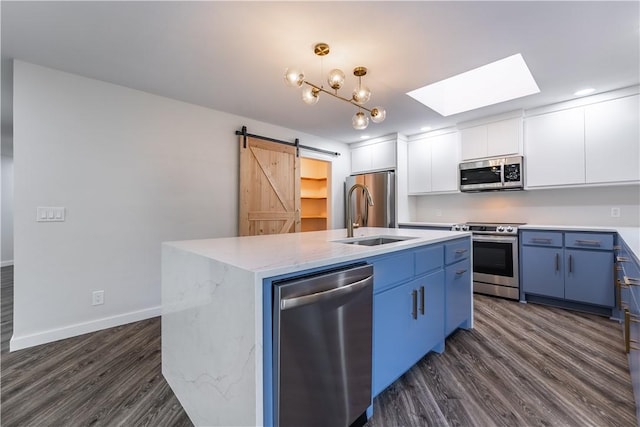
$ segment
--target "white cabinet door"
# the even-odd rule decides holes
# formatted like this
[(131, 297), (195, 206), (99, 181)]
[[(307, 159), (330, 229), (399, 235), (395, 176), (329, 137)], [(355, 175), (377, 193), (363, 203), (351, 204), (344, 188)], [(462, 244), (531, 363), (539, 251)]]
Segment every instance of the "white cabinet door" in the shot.
[(640, 122), (639, 95), (603, 102), (585, 107), (585, 141), (586, 183), (594, 183), (640, 181)]
[(460, 130), (461, 151), (462, 159), (467, 160), (487, 157), (487, 126), (485, 125), (473, 127)]
[(459, 162), (459, 148), (458, 133), (456, 132), (433, 137), (431, 143), (431, 192), (439, 192), (454, 191), (458, 190)]
[(358, 173), (367, 171), (371, 170), (372, 166), (372, 149), (370, 144), (366, 146), (359, 147), (351, 149), (351, 167), (352, 173)]
[(434, 138), (427, 138), (410, 142), (407, 144), (407, 164), (408, 186), (408, 194), (430, 193), (432, 188), (431, 175), (432, 158), (431, 153), (431, 140)]
[(522, 121), (521, 117), (492, 123), (487, 125), (487, 157), (514, 155), (519, 154), (520, 148)]
[(585, 180), (584, 151), (584, 108), (577, 108), (526, 118), (525, 123), (525, 160), (526, 164), (524, 170), (527, 187), (584, 184)]
[(379, 143), (373, 144), (369, 147), (372, 147), (372, 170), (389, 169), (394, 169), (396, 166), (396, 141), (385, 141)]

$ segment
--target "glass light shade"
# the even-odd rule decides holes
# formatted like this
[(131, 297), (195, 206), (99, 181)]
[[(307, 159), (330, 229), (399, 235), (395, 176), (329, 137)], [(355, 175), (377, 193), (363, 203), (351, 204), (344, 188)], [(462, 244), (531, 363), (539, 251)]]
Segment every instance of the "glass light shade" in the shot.
[(304, 72), (301, 70), (294, 67), (290, 67), (285, 70), (284, 79), (286, 85), (290, 87), (301, 87), (304, 81)]
[(304, 102), (308, 105), (313, 105), (317, 103), (319, 99), (317, 90), (310, 86), (306, 86), (302, 91), (302, 98)]
[(369, 100), (371, 96), (371, 92), (368, 87), (364, 86), (365, 85), (360, 85), (358, 88), (354, 89), (353, 94), (353, 100), (357, 103), (362, 105), (369, 101)]
[(386, 111), (381, 107), (374, 107), (371, 111), (371, 120), (375, 123), (380, 123), (384, 121), (386, 117)]
[(361, 130), (366, 129), (368, 125), (369, 119), (363, 112), (359, 111), (353, 116), (352, 121), (353, 128), (357, 130)]
[(327, 80), (328, 83), (331, 88), (336, 90), (341, 88), (344, 83), (345, 79), (345, 74), (339, 69), (334, 69), (329, 72), (329, 74)]

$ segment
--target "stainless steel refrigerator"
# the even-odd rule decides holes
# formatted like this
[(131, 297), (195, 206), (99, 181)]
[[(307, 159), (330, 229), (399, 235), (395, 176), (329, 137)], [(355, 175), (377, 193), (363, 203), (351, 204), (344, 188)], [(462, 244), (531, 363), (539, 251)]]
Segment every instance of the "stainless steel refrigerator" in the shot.
[[(364, 190), (356, 188), (353, 193), (350, 201), (346, 200), (345, 205), (345, 209), (352, 209), (352, 214), (353, 222), (361, 227), (380, 227), (397, 228), (396, 209), (396, 198), (395, 173), (391, 171), (380, 172), (348, 176), (345, 182), (345, 199), (349, 191), (354, 184), (358, 183), (366, 186), (370, 192), (374, 205), (370, 207), (366, 201)], [(345, 228), (346, 226), (347, 211), (345, 210)]]

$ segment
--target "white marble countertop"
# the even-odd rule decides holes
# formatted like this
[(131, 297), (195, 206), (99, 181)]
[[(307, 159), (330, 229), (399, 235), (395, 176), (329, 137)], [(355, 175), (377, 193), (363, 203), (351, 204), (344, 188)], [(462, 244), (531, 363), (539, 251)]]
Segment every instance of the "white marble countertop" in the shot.
[(271, 235), (191, 240), (186, 241), (166, 242), (162, 244), (171, 246), (234, 266), (250, 272), (258, 273), (261, 277), (273, 276), (369, 257), (466, 236), (471, 233), (439, 230), (430, 230), (375, 228), (359, 228), (354, 230), (354, 238), (366, 236), (397, 236), (412, 237), (412, 239), (376, 246), (364, 246), (341, 243), (334, 241), (346, 239), (346, 229), (339, 229), (322, 231)]
[(433, 227), (443, 227), (450, 228), (454, 225), (459, 224), (459, 222), (457, 223), (445, 222), (402, 222), (397, 225), (402, 226), (412, 226)]

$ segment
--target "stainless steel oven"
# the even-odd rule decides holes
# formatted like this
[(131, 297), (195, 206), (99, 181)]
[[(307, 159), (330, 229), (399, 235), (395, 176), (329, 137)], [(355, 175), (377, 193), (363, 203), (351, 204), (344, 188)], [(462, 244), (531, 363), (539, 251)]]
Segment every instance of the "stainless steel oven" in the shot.
[(473, 274), (474, 292), (513, 299), (519, 299), (518, 237), (517, 224), (473, 223), (453, 226), (454, 230), (472, 231), (473, 253)]

